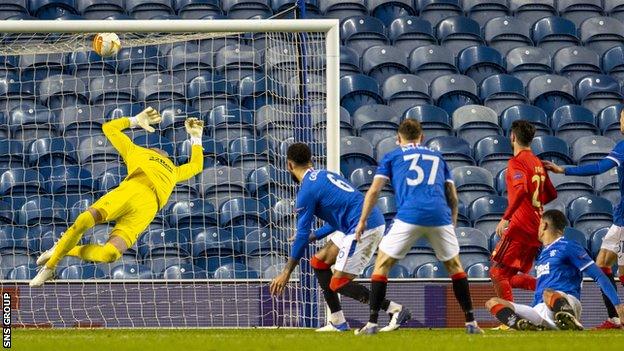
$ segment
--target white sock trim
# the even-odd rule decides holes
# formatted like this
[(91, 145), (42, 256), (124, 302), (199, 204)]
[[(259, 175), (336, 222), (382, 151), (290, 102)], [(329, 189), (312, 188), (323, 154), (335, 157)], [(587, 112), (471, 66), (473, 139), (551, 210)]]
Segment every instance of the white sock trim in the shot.
[(129, 117), (130, 122), (130, 126), (134, 128), (134, 127), (138, 126), (138, 121), (137, 117)]
[(192, 145), (200, 145), (201, 147), (202, 143), (202, 138), (200, 137), (191, 137), (190, 140)]
[(397, 313), (401, 311), (402, 309), (402, 305), (396, 303), (392, 301), (391, 301), (386, 312), (389, 313)]
[(342, 310), (340, 310), (340, 311), (332, 313), (331, 312), (330, 318), (330, 322), (335, 325), (337, 325), (345, 323), (346, 321)]

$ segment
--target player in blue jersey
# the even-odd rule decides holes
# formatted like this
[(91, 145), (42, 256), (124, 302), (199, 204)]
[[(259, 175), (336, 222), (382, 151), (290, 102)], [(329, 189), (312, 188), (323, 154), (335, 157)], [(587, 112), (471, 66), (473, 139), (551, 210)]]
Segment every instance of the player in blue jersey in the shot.
[(586, 250), (575, 241), (564, 239), (563, 234), (567, 221), (565, 215), (557, 210), (550, 210), (543, 213), (538, 232), (539, 240), (543, 243), (543, 248), (536, 262), (537, 283), (532, 307), (518, 304), (496, 297), (487, 301), (486, 306), (497, 319), (512, 328), (520, 330), (540, 330), (545, 329), (582, 330), (583, 326), (579, 322), (581, 314), (581, 306), (580, 299), (583, 274), (593, 278), (614, 306), (620, 317), (624, 316), (624, 304), (621, 304), (615, 289), (606, 276), (590, 257)]
[[(364, 196), (358, 191), (342, 176), (325, 170), (316, 170), (312, 168), (312, 156), (308, 145), (296, 143), (288, 147), (287, 154), (288, 169), (295, 181), (301, 185), (297, 196), (296, 209), (298, 217), (297, 230), (291, 251), (291, 255), (282, 273), (271, 282), (270, 291), (274, 296), (282, 293), (292, 273), (302, 256), (311, 238), (311, 231), (315, 216), (325, 221), (325, 225), (312, 235), (313, 240), (321, 239), (333, 233), (332, 237), (322, 249), (315, 253), (310, 262), (324, 294), (325, 300), (331, 312), (328, 325), (316, 331), (344, 331), (349, 329), (341, 308), (338, 293), (367, 304), (370, 296), (370, 290), (352, 280), (359, 275), (370, 261), (385, 230), (385, 221), (381, 212), (375, 208), (367, 223), (369, 229), (362, 234), (359, 241), (355, 242), (353, 233), (358, 222), (364, 200)], [(391, 315), (391, 320), (385, 331), (394, 330), (411, 318), (409, 310), (394, 302), (385, 299), (381, 304), (383, 309)], [(330, 270), (333, 264), (335, 273)]]
[[(568, 167), (564, 168), (556, 165), (550, 162), (544, 162), (545, 169), (553, 172), (567, 175), (586, 176), (590, 176), (602, 174), (616, 167), (621, 195), (620, 202), (614, 209), (613, 218), (613, 224), (608, 231), (604, 238), (599, 252), (596, 258), (596, 263), (600, 267), (610, 280), (614, 287), (617, 287), (611, 267), (617, 262), (619, 267), (620, 283), (624, 284), (624, 140), (617, 143), (614, 148), (607, 157), (596, 163), (577, 167)], [(621, 328), (622, 322), (608, 298), (603, 293), (603, 298), (608, 314), (609, 319), (604, 322), (598, 329), (614, 329)], [(620, 129), (624, 135), (624, 109), (620, 114)], [(588, 235), (592, 233), (585, 233)]]
[(366, 196), (361, 216), (356, 231), (356, 238), (364, 234), (366, 229), (370, 227), (369, 222), (380, 192), (387, 182), (391, 181), (395, 194), (398, 210), (391, 228), (381, 241), (371, 280), (370, 317), (369, 322), (355, 334), (373, 334), (377, 332), (378, 313), (386, 294), (388, 274), (395, 263), (405, 257), (415, 242), (423, 236), (427, 238), (435, 252), (437, 258), (443, 262), (452, 279), (454, 293), (466, 316), (466, 329), (468, 333), (482, 333), (475, 320), (467, 277), (459, 259), (459, 245), (454, 230), (458, 213), (458, 199), (448, 166), (440, 153), (420, 145), (423, 138), (423, 133), (420, 123), (415, 120), (407, 119), (399, 125), (398, 136), (399, 147), (384, 156), (379, 166), (374, 180)]

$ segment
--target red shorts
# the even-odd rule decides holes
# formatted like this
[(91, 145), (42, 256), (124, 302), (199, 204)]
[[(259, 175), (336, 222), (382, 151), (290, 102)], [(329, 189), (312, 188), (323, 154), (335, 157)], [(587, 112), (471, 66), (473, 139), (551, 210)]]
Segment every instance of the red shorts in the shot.
[(518, 272), (528, 273), (531, 269), (533, 267), (534, 261), (539, 250), (539, 247), (535, 246), (531, 246), (513, 239), (509, 235), (505, 235), (499, 242), (492, 254), (492, 259), (500, 268), (504, 268), (514, 270)]

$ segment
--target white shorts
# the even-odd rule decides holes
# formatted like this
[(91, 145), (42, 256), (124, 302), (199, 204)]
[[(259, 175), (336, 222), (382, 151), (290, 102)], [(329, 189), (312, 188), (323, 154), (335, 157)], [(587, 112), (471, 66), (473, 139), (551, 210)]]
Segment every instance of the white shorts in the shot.
[(616, 225), (612, 225), (609, 229), (603, 240), (601, 245), (601, 249), (610, 251), (618, 255), (618, 266), (624, 266), (624, 228)]
[(409, 224), (399, 220), (395, 219), (390, 230), (383, 238), (379, 245), (379, 249), (389, 256), (398, 260), (403, 259), (410, 250), (414, 243), (423, 236), (426, 237), (434, 251), (437, 259), (443, 262), (446, 262), (459, 254), (459, 246), (453, 225), (430, 227)]
[(346, 235), (341, 232), (336, 232), (331, 236), (330, 240), (340, 249), (334, 265), (335, 270), (354, 275), (360, 275), (370, 262), (385, 231), (385, 225), (384, 225), (365, 231), (361, 237), (359, 242), (355, 242), (355, 234)]
[[(548, 308), (545, 303), (540, 303), (533, 307), (525, 305), (517, 304), (512, 302), (516, 314), (522, 318), (526, 319), (536, 325), (540, 325), (550, 329), (558, 329), (554, 321), (554, 312)], [(558, 291), (568, 302), (574, 310), (575, 317), (580, 320), (582, 309), (581, 302), (574, 296)]]

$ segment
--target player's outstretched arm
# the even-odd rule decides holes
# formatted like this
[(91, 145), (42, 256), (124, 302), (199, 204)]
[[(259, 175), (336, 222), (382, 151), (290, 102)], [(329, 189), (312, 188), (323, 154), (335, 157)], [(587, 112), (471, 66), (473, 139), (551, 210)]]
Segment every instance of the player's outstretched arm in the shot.
[[(583, 272), (593, 279), (599, 286), (601, 290), (608, 298), (614, 306), (622, 305), (616, 290), (607, 277), (603, 272), (596, 264), (592, 262)], [(621, 307), (620, 310), (624, 311)]]
[(204, 127), (203, 121), (196, 118), (187, 118), (185, 122), (185, 128), (190, 137), (192, 148), (191, 156), (189, 162), (177, 168), (178, 172), (177, 181), (180, 182), (188, 179), (200, 173), (203, 169), (203, 150), (202, 143), (203, 125)]
[(376, 176), (371, 186), (367, 192), (365, 198), (360, 219), (358, 224), (355, 230), (355, 240), (359, 241), (361, 236), (366, 229), (366, 225), (368, 218), (370, 214), (374, 208), (377, 202), (381, 191), (387, 182), (387, 178), (384, 176)]
[(544, 168), (554, 173), (569, 175), (580, 176), (591, 176), (601, 174), (619, 165), (610, 155), (596, 163), (581, 166), (569, 167), (564, 168), (553, 163), (548, 161), (543, 161)]
[[(148, 125), (150, 124), (159, 123), (161, 119), (160, 114), (154, 108), (148, 107), (136, 116), (128, 118), (129, 117), (124, 117), (112, 120), (104, 124), (102, 128), (103, 132), (107, 138), (124, 159), (130, 150), (134, 145), (128, 136), (125, 135), (122, 131), (127, 128), (136, 126), (140, 126), (153, 133), (154, 129)], [(143, 125), (148, 122), (147, 126), (151, 129), (146, 129)]]

